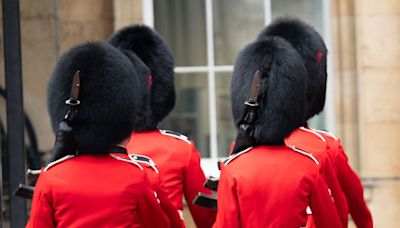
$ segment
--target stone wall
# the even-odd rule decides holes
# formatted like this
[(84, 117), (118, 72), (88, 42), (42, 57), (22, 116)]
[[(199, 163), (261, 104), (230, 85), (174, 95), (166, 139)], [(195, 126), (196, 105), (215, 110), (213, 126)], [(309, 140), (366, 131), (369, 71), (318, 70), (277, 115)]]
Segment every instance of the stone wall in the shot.
[(357, 0), (355, 5), (357, 44), (357, 62), (359, 97), (359, 113), (358, 118), (359, 122), (360, 156), (360, 171), (362, 176), (380, 178), (371, 190), (371, 201), (370, 205), (376, 221), (376, 227), (394, 227), (400, 213), (400, 182), (394, 178), (400, 177), (400, 89), (400, 0), (383, 0), (378, 2), (371, 0)]
[(377, 227), (395, 227), (396, 216), (400, 214), (400, 184), (398, 179), (400, 172), (400, 115), (399, 89), (400, 85), (400, 17), (400, 1), (394, 0), (385, 0), (377, 2), (372, 0), (333, 0), (333, 19), (335, 67), (337, 127), (352, 165), (364, 179), (367, 186), (365, 193)]
[[(48, 151), (52, 148), (54, 141), (54, 137), (52, 133), (48, 116), (46, 99), (47, 91), (47, 83), (58, 57), (64, 52), (74, 45), (83, 42), (93, 40), (105, 40), (113, 31), (113, 2), (108, 0), (87, 0), (83, 1), (79, 0), (20, 0), (21, 36), (23, 91), (24, 108), (32, 122), (37, 135), (40, 151)], [(0, 50), (0, 85), (4, 87), (4, 73), (3, 66), (4, 60), (2, 44)], [(2, 108), (1, 113), (3, 123), (7, 122)], [(0, 106), (5, 107), (2, 99)], [(0, 37), (1, 42), (3, 34), (1, 32)]]

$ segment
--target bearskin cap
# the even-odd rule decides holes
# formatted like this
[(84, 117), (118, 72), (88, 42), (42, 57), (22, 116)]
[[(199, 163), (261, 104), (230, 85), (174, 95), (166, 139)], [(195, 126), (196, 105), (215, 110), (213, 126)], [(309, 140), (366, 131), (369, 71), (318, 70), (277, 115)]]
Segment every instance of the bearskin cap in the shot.
[[(141, 124), (135, 125), (135, 130), (141, 131), (146, 130), (154, 130), (158, 125), (170, 112), (173, 108), (175, 104), (174, 66), (174, 59), (166, 43), (160, 35), (150, 28), (144, 25), (134, 25), (123, 28), (112, 35), (108, 42), (112, 45), (122, 50), (128, 50), (136, 54), (150, 70), (150, 75), (145, 82), (151, 86), (150, 91), (150, 113), (146, 113), (147, 119), (140, 115), (138, 118), (142, 119)], [(143, 115), (143, 112), (138, 114)]]
[(308, 119), (319, 113), (324, 109), (325, 99), (327, 76), (327, 49), (321, 36), (313, 27), (298, 19), (282, 18), (278, 18), (269, 25), (258, 35), (258, 40), (268, 36), (278, 36), (289, 42), (297, 51), (302, 57), (308, 73), (307, 78), (307, 102), (306, 119)]
[(71, 86), (74, 75), (76, 71), (80, 70), (80, 84), (79, 97), (80, 103), (77, 114), (72, 123), (75, 143), (79, 154), (95, 154), (108, 153), (111, 147), (129, 137), (135, 119), (131, 116), (135, 116), (139, 97), (136, 96), (138, 89), (137, 77), (131, 77), (139, 73), (128, 57), (114, 47), (106, 43), (94, 42), (89, 42), (74, 47), (64, 54), (57, 63), (48, 85), (48, 109), (50, 116), (53, 130), (56, 131), (60, 122), (63, 120), (69, 108), (64, 102), (70, 97)]
[(306, 92), (306, 85), (305, 78), (307, 73), (301, 57), (293, 47), (288, 42), (281, 38), (277, 37), (268, 37), (258, 40), (246, 46), (239, 54), (235, 62), (233, 74), (231, 81), (231, 95), (232, 109), (235, 125), (238, 127), (241, 120), (244, 115), (245, 107), (244, 102), (248, 100), (251, 90), (252, 78), (256, 71), (261, 71), (261, 77), (258, 98), (259, 105), (256, 110), (256, 117), (253, 125), (254, 129), (254, 136), (258, 145), (266, 145), (282, 144), (284, 138), (290, 134), (293, 130), (303, 125), (305, 120)]

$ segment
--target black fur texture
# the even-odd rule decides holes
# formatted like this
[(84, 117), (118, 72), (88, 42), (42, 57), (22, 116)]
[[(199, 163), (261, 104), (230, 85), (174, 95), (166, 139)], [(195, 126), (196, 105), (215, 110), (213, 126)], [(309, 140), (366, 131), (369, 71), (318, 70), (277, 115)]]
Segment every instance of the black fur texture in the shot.
[(81, 103), (78, 107), (78, 113), (73, 123), (74, 133), (74, 138), (79, 154), (97, 154), (108, 153), (111, 147), (130, 136), (135, 119), (131, 117), (135, 115), (139, 97), (136, 96), (138, 88), (137, 78), (131, 76), (139, 73), (133, 66), (131, 61), (121, 52), (107, 43), (91, 42), (76, 46), (63, 55), (58, 62), (53, 73), (48, 85), (48, 109), (50, 116), (53, 130), (56, 131), (59, 123), (67, 112), (68, 108), (64, 102), (69, 98), (73, 76), (78, 69), (80, 72), (80, 84), (79, 99)]
[(305, 79), (307, 72), (300, 56), (288, 42), (278, 37), (269, 37), (255, 41), (248, 45), (239, 53), (234, 66), (234, 70), (231, 82), (231, 95), (232, 109), (235, 125), (238, 127), (244, 112), (245, 107), (244, 102), (249, 99), (253, 75), (258, 70), (262, 72), (259, 93), (259, 105), (256, 112), (256, 119), (254, 124), (256, 144), (261, 145), (274, 145), (283, 143), (283, 139), (289, 135), (293, 130), (303, 125), (305, 118), (306, 92), (306, 84)]
[[(258, 35), (258, 39), (262, 39), (268, 36), (278, 36), (289, 42), (297, 51), (302, 57), (308, 72), (307, 81), (307, 102), (306, 119), (308, 119), (319, 113), (323, 110), (325, 101), (327, 74), (327, 49), (321, 36), (313, 27), (297, 19), (283, 18), (278, 18), (269, 25)], [(322, 55), (319, 61), (317, 56), (319, 51)]]
[(150, 70), (148, 68), (140, 59), (136, 54), (129, 50), (120, 49), (131, 61), (134, 67), (138, 73), (132, 76), (137, 77), (137, 81), (138, 85), (136, 96), (137, 96), (138, 100), (137, 110), (135, 116), (133, 116), (134, 119), (133, 130), (137, 130), (142, 129), (146, 126), (153, 126), (153, 119), (151, 118), (152, 112), (150, 105), (150, 96), (151, 96), (149, 87), (148, 82), (148, 78), (150, 74)]
[(128, 50), (134, 53), (146, 64), (150, 71), (153, 79), (153, 81), (150, 93), (150, 113), (139, 113), (140, 116), (144, 114), (148, 117), (144, 118), (139, 116), (138, 118), (146, 121), (136, 125), (134, 130), (141, 131), (156, 129), (158, 125), (170, 112), (173, 108), (175, 104), (174, 66), (174, 59), (166, 43), (159, 34), (148, 27), (143, 25), (134, 25), (121, 29), (111, 36), (108, 42), (112, 45), (122, 50)]

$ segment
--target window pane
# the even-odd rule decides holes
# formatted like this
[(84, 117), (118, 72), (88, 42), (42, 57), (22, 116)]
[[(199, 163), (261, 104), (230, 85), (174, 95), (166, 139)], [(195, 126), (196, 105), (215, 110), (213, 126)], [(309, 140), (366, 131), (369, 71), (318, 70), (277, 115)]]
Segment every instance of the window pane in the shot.
[(264, 7), (263, 0), (220, 0), (216, 1), (213, 1), (213, 14), (215, 60), (216, 65), (233, 65), (235, 58), (240, 50), (247, 44), (254, 40), (259, 32), (264, 26)]
[(204, 73), (193, 73), (191, 74), (176, 74), (175, 80), (176, 92), (177, 98), (175, 108), (163, 122), (160, 128), (176, 131), (186, 135), (191, 139), (194, 140), (197, 148), (200, 152), (202, 157), (210, 157), (209, 140), (210, 135), (209, 126), (209, 117), (208, 86), (207, 75)]
[(234, 125), (231, 109), (230, 91), (230, 87), (231, 73), (216, 73), (216, 91), (217, 125), (218, 154), (219, 157), (226, 157), (229, 152), (231, 143), (234, 139), (236, 135), (236, 129)]
[(175, 58), (175, 62), (176, 66), (191, 66), (206, 65), (207, 63), (206, 33), (205, 6), (203, 0), (154, 0), (154, 17), (155, 29), (164, 37), (172, 51)]
[(314, 26), (315, 29), (323, 35), (323, 18), (322, 11), (323, 13), (322, 4), (322, 0), (271, 0), (271, 7), (272, 19), (283, 16), (296, 17), (301, 19), (310, 24)]

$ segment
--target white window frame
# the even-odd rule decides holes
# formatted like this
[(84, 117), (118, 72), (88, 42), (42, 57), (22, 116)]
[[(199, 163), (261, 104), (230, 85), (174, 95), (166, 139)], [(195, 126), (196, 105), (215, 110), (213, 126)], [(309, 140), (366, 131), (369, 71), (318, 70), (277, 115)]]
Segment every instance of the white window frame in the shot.
[[(205, 0), (207, 52), (207, 66), (177, 66), (175, 69), (175, 73), (207, 73), (208, 79), (209, 118), (210, 118), (209, 126), (210, 132), (210, 158), (201, 158), (201, 164), (204, 171), (207, 176), (219, 176), (219, 171), (217, 166), (217, 162), (222, 159), (218, 154), (217, 129), (216, 95), (215, 80), (215, 72), (224, 72), (233, 73), (233, 65), (215, 65), (213, 18), (213, 11), (212, 0)], [(325, 123), (327, 129), (333, 132), (335, 131), (334, 93), (333, 66), (332, 60), (333, 60), (332, 52), (329, 53), (328, 60), (328, 81), (326, 102), (325, 109), (326, 114)], [(323, 0), (323, 20), (324, 32), (323, 34), (328, 50), (332, 50), (331, 23), (331, 1), (327, 1)], [(142, 0), (143, 20), (144, 24), (154, 28), (154, 13), (153, 0)], [(271, 20), (271, 0), (264, 0), (264, 17), (265, 25), (269, 24)]]

